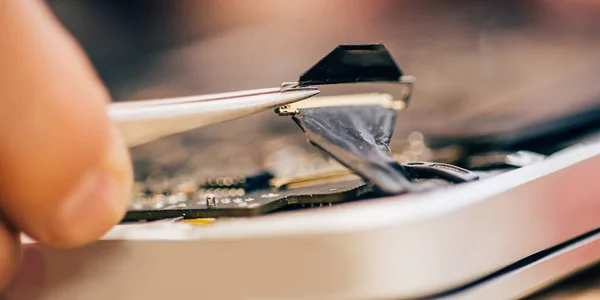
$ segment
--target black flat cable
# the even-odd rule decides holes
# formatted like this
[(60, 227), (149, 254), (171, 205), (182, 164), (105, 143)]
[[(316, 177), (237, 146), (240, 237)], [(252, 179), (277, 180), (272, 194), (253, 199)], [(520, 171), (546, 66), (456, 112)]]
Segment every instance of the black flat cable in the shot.
[(408, 192), (416, 192), (433, 188), (432, 184), (413, 182), (412, 176), (407, 169), (396, 161), (390, 152), (389, 145), (394, 129), (396, 114), (395, 110), (379, 106), (350, 106), (348, 107), (328, 107), (299, 109), (299, 113), (292, 116), (293, 119), (305, 133), (310, 143), (328, 154), (371, 184), (378, 193), (385, 195), (395, 195)]

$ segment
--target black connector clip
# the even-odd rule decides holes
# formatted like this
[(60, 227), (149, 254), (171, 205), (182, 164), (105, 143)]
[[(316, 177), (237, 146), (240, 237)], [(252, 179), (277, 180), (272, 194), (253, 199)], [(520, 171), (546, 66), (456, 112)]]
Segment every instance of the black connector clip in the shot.
[(404, 75), (402, 71), (398, 66), (385, 46), (381, 44), (368, 44), (364, 45), (340, 45), (322, 59), (310, 69), (300, 76), (299, 81), (300, 86), (319, 85), (366, 82), (400, 82), (401, 77)]

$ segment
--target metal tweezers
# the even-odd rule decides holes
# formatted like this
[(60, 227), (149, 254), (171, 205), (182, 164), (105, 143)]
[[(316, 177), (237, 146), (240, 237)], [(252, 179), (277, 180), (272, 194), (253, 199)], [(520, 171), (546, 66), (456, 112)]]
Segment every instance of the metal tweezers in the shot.
[[(270, 109), (284, 106), (313, 96), (319, 93), (318, 85), (365, 82), (386, 82), (412, 84), (412, 79), (408, 81), (387, 50), (382, 44), (369, 44), (365, 45), (340, 45), (300, 76), (297, 82), (284, 83), (279, 87), (200, 96), (195, 96), (167, 99), (123, 102), (110, 104), (107, 111), (122, 133), (128, 146), (132, 147), (147, 143), (164, 137), (212, 124), (228, 121)], [(409, 93), (403, 97), (403, 102), (408, 102)]]
[(311, 97), (319, 93), (319, 89), (315, 86), (300, 86), (296, 84), (283, 83), (281, 87), (251, 90), (217, 94), (153, 100), (118, 102), (110, 104), (108, 108), (109, 115), (121, 131), (128, 146), (132, 147), (147, 143), (167, 136), (218, 123), (236, 119), (270, 109), (285, 105)]

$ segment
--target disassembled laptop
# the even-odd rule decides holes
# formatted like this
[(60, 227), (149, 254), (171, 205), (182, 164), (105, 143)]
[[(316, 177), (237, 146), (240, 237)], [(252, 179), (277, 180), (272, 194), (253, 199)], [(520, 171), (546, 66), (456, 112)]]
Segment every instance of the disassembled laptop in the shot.
[(480, 176), (463, 168), (440, 162), (433, 163), (417, 162), (399, 163), (388, 148), (393, 132), (397, 112), (406, 108), (410, 99), (414, 77), (404, 75), (383, 45), (343, 45), (338, 47), (293, 83), (284, 83), (278, 92), (289, 94), (301, 91), (315, 91), (318, 85), (343, 84), (363, 82), (386, 82), (403, 85), (398, 95), (379, 93), (344, 95), (314, 98), (277, 107), (274, 111), (281, 116), (290, 116), (302, 129), (310, 142), (335, 160), (326, 161), (326, 167), (305, 166), (313, 171), (294, 170), (294, 174), (284, 176), (265, 170), (255, 174), (234, 174), (212, 178), (175, 178), (174, 183), (148, 184), (140, 184), (125, 221), (151, 220), (182, 217), (186, 219), (260, 215), (305, 206), (322, 206), (386, 195), (392, 195), (438, 188), (447, 185), (477, 180)]
[[(284, 145), (277, 155), (270, 155), (259, 172), (209, 176), (192, 173), (139, 178), (125, 219), (99, 243), (80, 250), (53, 250), (31, 243), (26, 245), (25, 260), (35, 252), (45, 257), (45, 284), (33, 283), (37, 299), (73, 298), (90, 299), (112, 299), (127, 294), (133, 299), (160, 299), (167, 297), (198, 295), (214, 299), (502, 299), (526, 296), (599, 260), (600, 189), (589, 176), (582, 176), (584, 171), (600, 170), (600, 151), (593, 131), (560, 141), (562, 147), (542, 153), (519, 148), (454, 146), (431, 150), (420, 133), (411, 134), (401, 152), (389, 148), (398, 112), (408, 108), (415, 78), (404, 74), (383, 45), (340, 45), (295, 81), (276, 88), (194, 97), (119, 103), (109, 106), (109, 113), (121, 129), (129, 145), (133, 147), (174, 134), (272, 109), (280, 116), (293, 119), (316, 152), (308, 152)], [(317, 96), (322, 86), (358, 83), (388, 83), (397, 87), (397, 92)], [(413, 161), (426, 151), (429, 161)], [(103, 291), (91, 287), (98, 283)]]

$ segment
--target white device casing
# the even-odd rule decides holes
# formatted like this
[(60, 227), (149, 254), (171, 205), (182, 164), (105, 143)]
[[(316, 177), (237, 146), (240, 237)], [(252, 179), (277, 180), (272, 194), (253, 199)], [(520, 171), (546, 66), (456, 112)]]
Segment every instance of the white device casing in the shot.
[[(166, 299), (184, 297), (215, 299), (395, 299), (414, 298), (443, 292), (474, 281), (530, 255), (556, 245), (600, 227), (600, 145), (574, 147), (539, 163), (487, 179), (432, 192), (363, 201), (319, 209), (283, 213), (253, 218), (221, 220), (208, 227), (166, 222), (117, 226), (98, 243), (84, 248), (72, 250), (49, 249), (34, 243), (26, 243), (24, 257), (25, 265), (39, 266), (24, 271), (15, 286), (15, 299), (23, 299), (28, 294), (36, 297), (27, 299)], [(554, 259), (557, 275), (565, 276), (565, 271), (578, 269), (600, 259), (600, 252), (587, 251), (587, 256), (571, 263), (571, 270)], [(530, 288), (517, 280), (509, 280), (499, 289), (514, 294)], [(556, 277), (542, 272), (531, 281), (537, 286)], [(580, 243), (588, 247), (597, 243)]]

